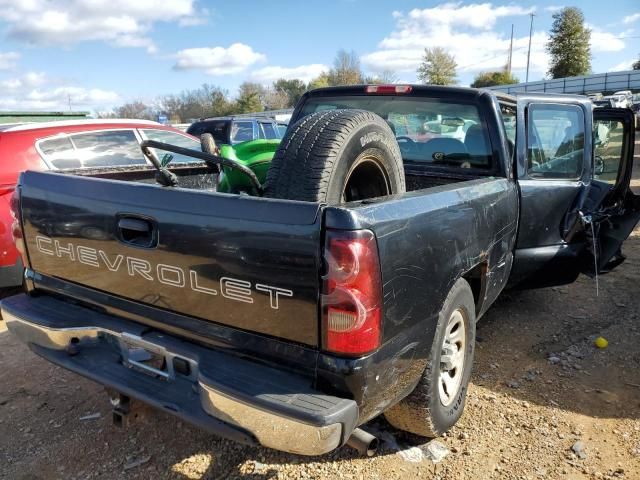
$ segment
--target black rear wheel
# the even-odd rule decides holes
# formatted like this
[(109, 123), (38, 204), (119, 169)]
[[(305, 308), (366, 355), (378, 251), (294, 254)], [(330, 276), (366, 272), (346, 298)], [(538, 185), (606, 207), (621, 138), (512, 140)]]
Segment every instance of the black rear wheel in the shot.
[(385, 412), (386, 419), (396, 428), (427, 437), (436, 437), (450, 429), (460, 418), (464, 409), (474, 356), (475, 336), (475, 309), (473, 293), (467, 281), (461, 278), (454, 285), (448, 295), (441, 310), (429, 357), (426, 368), (413, 392)]

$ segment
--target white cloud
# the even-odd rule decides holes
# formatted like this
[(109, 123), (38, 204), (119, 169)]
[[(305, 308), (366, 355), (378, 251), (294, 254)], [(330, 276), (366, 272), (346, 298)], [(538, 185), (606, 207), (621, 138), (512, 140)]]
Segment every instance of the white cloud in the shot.
[(593, 52), (613, 52), (620, 51), (625, 49), (625, 43), (618, 35), (602, 31), (590, 26), (592, 30), (591, 35), (591, 47)]
[(150, 52), (155, 51), (155, 45), (147, 35), (155, 22), (177, 22), (184, 25), (200, 21), (209, 13), (205, 10), (198, 10), (194, 0), (4, 0), (0, 0), (0, 19), (8, 24), (7, 34), (9, 38), (35, 45), (68, 45), (86, 41), (102, 41), (118, 46), (146, 48)]
[[(408, 14), (400, 12), (392, 13), (396, 23), (396, 29), (380, 42), (378, 50), (363, 56), (362, 63), (372, 71), (393, 70), (397, 72), (415, 72), (420, 63), (425, 48), (440, 46), (455, 56), (459, 73), (476, 72), (504, 67), (507, 61), (510, 39), (508, 35), (493, 30), (498, 19), (504, 17), (529, 15), (534, 9), (515, 6), (494, 6), (489, 3), (477, 4), (445, 3), (432, 8), (411, 10)], [(541, 75), (547, 70), (548, 58), (544, 48), (548, 36), (543, 32), (535, 32), (532, 40), (531, 71)], [(514, 38), (514, 51), (512, 64), (513, 70), (524, 70), (526, 66), (526, 55), (529, 41), (528, 36)]]
[(20, 58), (20, 54), (16, 52), (5, 52), (0, 54), (0, 70), (10, 70), (15, 68), (17, 60)]
[(251, 78), (256, 81), (263, 83), (270, 83), (280, 79), (299, 79), (307, 83), (330, 69), (327, 65), (321, 64), (311, 64), (294, 67), (268, 66), (251, 73)]
[(631, 59), (624, 61), (608, 69), (608, 72), (625, 71), (630, 70), (632, 69), (632, 65), (635, 61), (637, 59)]
[(46, 74), (42, 72), (29, 72), (16, 78), (15, 77), (0, 81), (0, 89), (7, 90), (18, 91), (24, 89), (42, 86), (47, 80)]
[(624, 17), (623, 22), (623, 23), (627, 24), (635, 22), (635, 21), (640, 20), (640, 12), (639, 12)]
[(559, 5), (551, 5), (544, 8), (544, 10), (548, 12), (555, 13), (565, 8), (565, 6)]
[(245, 70), (256, 63), (261, 62), (266, 60), (266, 56), (253, 50), (250, 46), (240, 43), (235, 43), (227, 48), (218, 46), (214, 47), (191, 48), (182, 50), (175, 54), (176, 62), (173, 68), (176, 70), (201, 70), (210, 75), (214, 76), (231, 75), (239, 73)]
[(17, 77), (0, 80), (0, 110), (68, 110), (70, 101), (73, 109), (92, 109), (108, 107), (113, 105), (121, 100), (120, 96), (115, 92), (96, 88), (89, 88), (73, 85), (67, 85), (49, 77), (43, 72), (29, 72)]

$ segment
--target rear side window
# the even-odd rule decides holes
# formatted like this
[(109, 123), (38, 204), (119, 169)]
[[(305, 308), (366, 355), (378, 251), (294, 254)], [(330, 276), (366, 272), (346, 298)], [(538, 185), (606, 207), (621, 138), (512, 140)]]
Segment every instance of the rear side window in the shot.
[(584, 117), (582, 110), (576, 105), (542, 104), (531, 104), (528, 109), (527, 136), (528, 172), (530, 177), (537, 178), (566, 179), (576, 179), (580, 177), (583, 169), (584, 155), (584, 138), (585, 134)]
[(260, 123), (260, 138), (269, 139), (277, 139), (281, 138), (277, 131), (272, 123)]
[(286, 124), (279, 124), (281, 123), (277, 124), (277, 129), (279, 134), (279, 138), (283, 138), (286, 132), (288, 125)]
[(74, 147), (67, 135), (62, 137), (48, 139), (40, 142), (39, 147), (42, 156), (54, 167), (59, 169), (70, 168), (80, 168), (80, 163), (76, 156)]
[(57, 169), (103, 167), (147, 164), (141, 151), (138, 140), (133, 130), (110, 130), (105, 131), (81, 133), (67, 136), (44, 140), (39, 143), (39, 148), (43, 157), (52, 166)]

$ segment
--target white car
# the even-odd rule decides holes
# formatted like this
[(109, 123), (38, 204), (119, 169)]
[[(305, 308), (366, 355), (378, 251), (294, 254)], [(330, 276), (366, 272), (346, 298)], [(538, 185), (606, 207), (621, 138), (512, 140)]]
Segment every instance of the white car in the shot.
[(612, 95), (604, 98), (606, 99), (610, 99), (613, 107), (618, 108), (630, 108), (632, 104), (632, 95), (631, 91), (618, 91)]

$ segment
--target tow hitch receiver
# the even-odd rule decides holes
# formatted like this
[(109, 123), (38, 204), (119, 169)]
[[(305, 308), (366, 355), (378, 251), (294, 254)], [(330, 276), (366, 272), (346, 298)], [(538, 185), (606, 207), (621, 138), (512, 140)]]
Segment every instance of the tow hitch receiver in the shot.
[(113, 424), (118, 427), (123, 427), (127, 426), (127, 420), (130, 410), (130, 399), (129, 397), (118, 392), (109, 392), (110, 396), (110, 402), (113, 408), (112, 415)]

